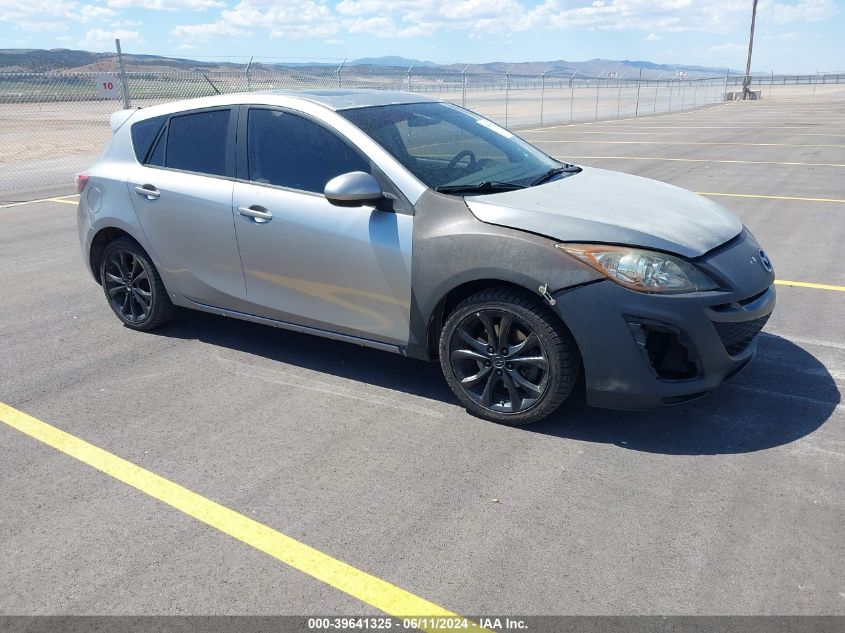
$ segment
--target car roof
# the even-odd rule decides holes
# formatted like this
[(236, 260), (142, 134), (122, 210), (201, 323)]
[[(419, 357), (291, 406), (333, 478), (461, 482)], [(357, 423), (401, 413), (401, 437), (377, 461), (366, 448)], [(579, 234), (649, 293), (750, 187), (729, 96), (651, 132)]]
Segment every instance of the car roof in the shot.
[(255, 93), (251, 94), (260, 94), (284, 96), (306, 100), (325, 106), (335, 111), (354, 108), (435, 101), (437, 100), (420, 94), (402, 91), (363, 89), (306, 89), (304, 90), (277, 90)]
[(334, 111), (338, 111), (365, 107), (440, 101), (430, 97), (411, 92), (380, 90), (346, 89), (306, 89), (302, 90), (278, 90), (222, 94), (154, 105), (133, 111), (132, 121), (137, 121), (156, 116), (173, 114), (185, 111), (204, 108), (229, 106), (242, 104), (296, 107), (296, 105), (312, 104)]

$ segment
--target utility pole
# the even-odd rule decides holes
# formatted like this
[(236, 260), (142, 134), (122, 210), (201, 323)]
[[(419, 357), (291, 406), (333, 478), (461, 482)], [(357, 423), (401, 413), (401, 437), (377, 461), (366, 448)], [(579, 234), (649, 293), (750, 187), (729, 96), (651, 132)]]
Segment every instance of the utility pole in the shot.
[(743, 94), (742, 99), (745, 100), (750, 96), (751, 66), (752, 54), (754, 33), (758, 0), (753, 0), (752, 15), (748, 51), (746, 70), (743, 85)]

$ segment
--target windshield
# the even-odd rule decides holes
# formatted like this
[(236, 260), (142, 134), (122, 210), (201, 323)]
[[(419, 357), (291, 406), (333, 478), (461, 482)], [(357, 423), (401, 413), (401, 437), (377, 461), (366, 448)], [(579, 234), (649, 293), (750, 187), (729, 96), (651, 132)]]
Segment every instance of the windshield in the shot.
[(450, 104), (434, 102), (381, 106), (346, 110), (339, 113), (370, 136), (428, 187), (448, 193), (461, 194), (471, 192), (480, 194), (525, 187), (550, 179), (543, 177), (565, 165), (551, 158), (503, 128), (479, 116)]

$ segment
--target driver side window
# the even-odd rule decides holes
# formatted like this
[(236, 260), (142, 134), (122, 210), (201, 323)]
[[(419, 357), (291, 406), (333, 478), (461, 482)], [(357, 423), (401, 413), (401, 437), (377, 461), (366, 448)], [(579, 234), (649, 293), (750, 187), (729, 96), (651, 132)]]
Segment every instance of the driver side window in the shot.
[(354, 171), (371, 172), (371, 165), (346, 142), (327, 129), (305, 118), (284, 111), (251, 107), (248, 114), (247, 129), (247, 148), (249, 177), (250, 181), (322, 194), (327, 182), (338, 175)]

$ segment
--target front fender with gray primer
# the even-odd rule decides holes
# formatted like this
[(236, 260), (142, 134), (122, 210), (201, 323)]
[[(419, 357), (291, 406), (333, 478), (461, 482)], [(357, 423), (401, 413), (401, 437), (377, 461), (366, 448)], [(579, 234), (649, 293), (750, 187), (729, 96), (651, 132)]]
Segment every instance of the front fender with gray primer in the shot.
[(482, 280), (492, 280), (515, 284), (537, 294), (539, 286), (546, 284), (552, 292), (604, 278), (600, 273), (555, 249), (553, 240), (510, 228), (487, 224), (477, 219), (469, 210), (462, 198), (443, 195), (429, 190), (417, 202), (413, 228), (412, 291), (408, 355), (418, 358), (432, 359), (428, 349), (428, 330), (444, 297), (452, 290), (465, 283)]

